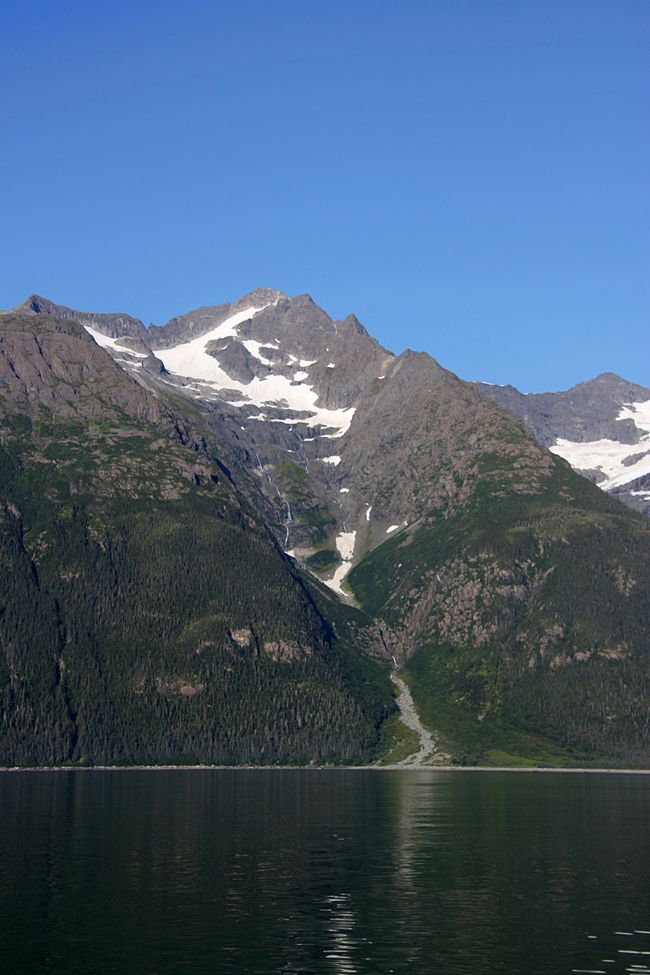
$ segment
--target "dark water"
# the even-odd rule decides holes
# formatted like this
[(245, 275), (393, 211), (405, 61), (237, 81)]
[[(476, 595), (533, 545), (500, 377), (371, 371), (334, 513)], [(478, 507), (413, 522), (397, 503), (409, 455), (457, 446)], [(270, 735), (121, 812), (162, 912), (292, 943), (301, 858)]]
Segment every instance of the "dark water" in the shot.
[(370, 973), (500, 973), (546, 975), (582, 970), (641, 973), (650, 961), (650, 776), (437, 772), (229, 771), (30, 773), (0, 775), (0, 973), (74, 973), (112, 975), (131, 973)]

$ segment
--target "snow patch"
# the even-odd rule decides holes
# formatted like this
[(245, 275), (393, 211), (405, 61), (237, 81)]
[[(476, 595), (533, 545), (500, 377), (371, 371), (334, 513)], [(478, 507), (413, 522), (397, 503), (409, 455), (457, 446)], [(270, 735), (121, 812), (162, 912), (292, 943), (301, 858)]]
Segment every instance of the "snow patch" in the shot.
[(337, 455), (332, 455), (332, 456), (321, 458), (322, 462), (336, 466), (341, 463), (341, 457)]
[(350, 491), (350, 489), (345, 487), (341, 488), (340, 487), (339, 493), (349, 493)]
[(333, 575), (329, 580), (324, 580), (326, 585), (342, 596), (346, 595), (342, 589), (342, 583), (345, 577), (351, 569), (354, 550), (355, 545), (356, 531), (350, 532), (343, 532), (337, 536), (335, 544), (338, 551), (342, 559), (342, 564), (338, 566)]
[(308, 373), (304, 371), (299, 371), (294, 374), (293, 379), (294, 382), (301, 382), (308, 377)]
[(648, 443), (648, 453), (633, 464), (625, 467), (622, 473), (619, 473), (609, 478), (605, 482), (600, 482), (598, 486), (607, 491), (620, 487), (645, 475), (650, 474), (650, 443)]
[(349, 418), (345, 424), (336, 434), (323, 434), (323, 438), (334, 439), (342, 437), (349, 429), (353, 417), (356, 410), (354, 407), (349, 410), (333, 411), (331, 412), (339, 412), (347, 414)]
[[(231, 316), (214, 329), (188, 342), (166, 349), (157, 350), (156, 354), (170, 373), (193, 379), (200, 382), (216, 391), (233, 390), (246, 396), (251, 405), (262, 406), (271, 405), (309, 414), (308, 418), (284, 421), (293, 425), (304, 424), (323, 427), (336, 430), (335, 437), (343, 436), (349, 428), (355, 409), (328, 409), (317, 407), (318, 393), (309, 385), (293, 382), (284, 376), (271, 374), (262, 378), (256, 377), (248, 383), (242, 383), (230, 377), (220, 365), (216, 358), (206, 352), (207, 343), (231, 336), (237, 337), (237, 326), (248, 320), (265, 307), (250, 307)], [(271, 365), (260, 352), (261, 344), (247, 339), (244, 344), (261, 361)], [(312, 365), (318, 360), (299, 360), (302, 368)]]
[(327, 364), (327, 368), (330, 369), (336, 368), (335, 367), (335, 363), (331, 363), (331, 362)]
[(638, 402), (624, 405), (619, 414), (616, 420), (632, 419), (639, 430), (644, 432), (650, 434), (650, 400), (646, 401)]
[[(137, 352), (123, 345), (119, 345), (120, 338), (112, 338), (103, 334), (88, 326), (84, 326), (85, 329), (100, 347), (109, 349), (115, 351), (126, 353), (137, 358), (147, 358), (147, 353)], [(127, 336), (122, 336), (121, 338), (127, 338)]]
[(386, 530), (386, 534), (389, 534), (399, 529), (400, 525), (390, 525)]
[[(261, 354), (261, 350), (262, 344), (252, 339), (242, 340), (242, 344), (252, 356), (262, 363), (268, 366), (272, 366), (272, 361)], [(266, 347), (270, 347), (267, 344)]]
[(370, 516), (372, 508), (372, 505), (368, 505), (366, 509), (365, 516), (367, 522), (371, 521), (370, 520)]
[[(608, 491), (626, 484), (650, 472), (650, 400), (623, 405), (616, 420), (632, 419), (637, 428), (645, 434), (637, 444), (626, 444), (608, 439), (579, 443), (560, 438), (548, 449), (567, 460), (576, 470), (600, 470), (606, 478), (597, 485), (602, 489)], [(627, 458), (643, 454), (634, 464), (624, 465)]]
[(344, 561), (349, 561), (352, 559), (355, 545), (356, 531), (349, 532), (343, 532), (337, 536), (335, 544), (341, 556)]
[(248, 320), (267, 305), (258, 307), (252, 306), (230, 316), (213, 329), (194, 339), (170, 348), (157, 350), (157, 354), (169, 372), (198, 379), (224, 384), (233, 382), (221, 368), (215, 358), (206, 352), (206, 344), (228, 337), (237, 337), (237, 326)]

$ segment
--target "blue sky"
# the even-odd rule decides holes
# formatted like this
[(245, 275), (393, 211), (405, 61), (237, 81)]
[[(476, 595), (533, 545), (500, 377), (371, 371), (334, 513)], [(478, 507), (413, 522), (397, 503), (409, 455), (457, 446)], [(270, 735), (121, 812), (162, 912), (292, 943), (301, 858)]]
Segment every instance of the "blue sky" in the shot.
[(560, 389), (609, 369), (650, 386), (650, 4), (645, 0), (292, 0), (41, 2), (4, 3), (0, 29), (0, 208), (3, 244), (0, 262), (0, 307), (9, 308), (34, 291), (75, 307), (105, 311), (123, 310), (155, 323), (197, 306), (232, 300), (256, 286), (273, 286), (291, 294), (308, 292), (336, 319), (352, 311), (391, 350), (424, 349), (464, 378), (513, 383), (525, 390)]

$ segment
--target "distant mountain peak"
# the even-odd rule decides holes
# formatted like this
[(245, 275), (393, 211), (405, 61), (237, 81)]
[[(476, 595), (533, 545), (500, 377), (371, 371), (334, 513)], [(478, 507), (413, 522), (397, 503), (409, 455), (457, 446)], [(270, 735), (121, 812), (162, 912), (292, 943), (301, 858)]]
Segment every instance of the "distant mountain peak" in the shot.
[(34, 314), (47, 313), (58, 306), (49, 299), (32, 292), (23, 302), (22, 302), (10, 310), (13, 314)]
[(244, 306), (248, 304), (255, 306), (262, 304), (273, 304), (283, 299), (287, 299), (289, 296), (279, 290), (267, 287), (262, 287), (254, 289), (238, 299), (233, 303), (233, 307)]

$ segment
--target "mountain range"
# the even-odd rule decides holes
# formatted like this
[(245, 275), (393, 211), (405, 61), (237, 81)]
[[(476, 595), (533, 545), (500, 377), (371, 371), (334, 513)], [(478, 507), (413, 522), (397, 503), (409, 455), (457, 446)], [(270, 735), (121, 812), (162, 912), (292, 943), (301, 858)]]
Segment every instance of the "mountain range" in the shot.
[(7, 764), (175, 762), (279, 763), (396, 761), (415, 747), (396, 709), (390, 671), (398, 666), (424, 722), (456, 763), (647, 765), (650, 758), (649, 615), (650, 391), (608, 373), (563, 393), (522, 394), (514, 388), (463, 382), (425, 353), (391, 354), (372, 338), (353, 315), (335, 322), (309, 298), (260, 288), (231, 304), (200, 308), (158, 327), (129, 316), (79, 312), (34, 295), (0, 318), (0, 496), (6, 589), (0, 609), (0, 680), (3, 714), (0, 760)]

